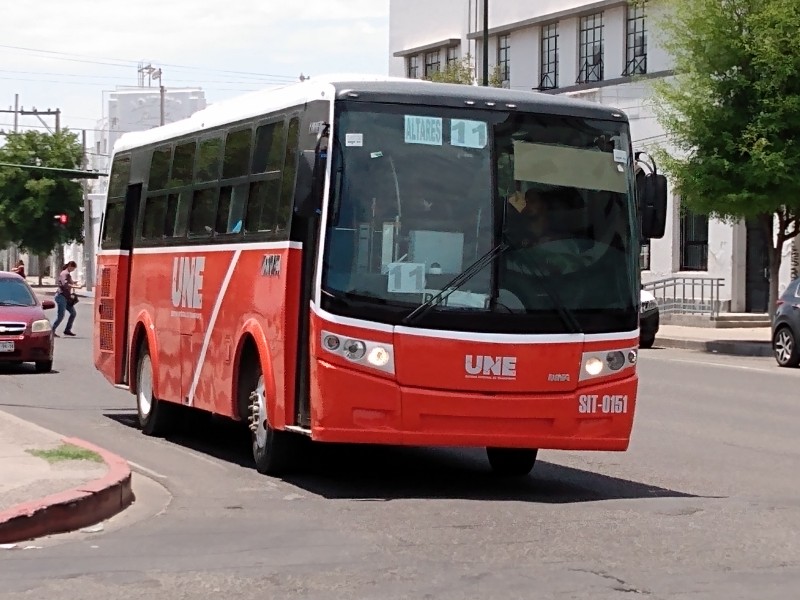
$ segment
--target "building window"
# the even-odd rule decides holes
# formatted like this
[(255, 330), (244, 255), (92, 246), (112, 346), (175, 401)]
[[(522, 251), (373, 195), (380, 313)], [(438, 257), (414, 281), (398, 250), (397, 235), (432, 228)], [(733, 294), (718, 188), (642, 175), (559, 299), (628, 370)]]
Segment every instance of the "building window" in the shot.
[(425, 78), (429, 78), (432, 74), (440, 71), (440, 54), (438, 50), (425, 53), (425, 70), (424, 72)]
[(418, 56), (410, 56), (408, 59), (408, 68), (407, 72), (408, 74), (408, 78), (416, 79), (419, 78), (419, 71)]
[(498, 54), (497, 63), (500, 73), (499, 73), (501, 81), (504, 83), (510, 82), (510, 35), (502, 35), (498, 37)]
[(643, 74), (647, 74), (647, 33), (645, 21), (645, 2), (641, 1), (628, 7), (627, 30), (627, 48), (626, 69), (622, 76), (630, 76)]
[(558, 22), (542, 26), (541, 35), (541, 77), (539, 89), (543, 90), (558, 89)]
[(580, 35), (579, 39), (580, 49), (580, 71), (577, 83), (598, 82), (604, 79), (603, 62), (603, 13), (596, 13), (581, 17), (580, 22)]
[(708, 241), (709, 225), (708, 216), (694, 213), (688, 209), (684, 209), (680, 224), (680, 271), (708, 271)]
[(446, 49), (446, 66), (449, 68), (456, 66), (458, 59), (458, 50), (457, 46), (451, 46)]
[(651, 266), (651, 243), (649, 239), (645, 239), (647, 240), (642, 240), (640, 251), (640, 269), (643, 271), (650, 270)]

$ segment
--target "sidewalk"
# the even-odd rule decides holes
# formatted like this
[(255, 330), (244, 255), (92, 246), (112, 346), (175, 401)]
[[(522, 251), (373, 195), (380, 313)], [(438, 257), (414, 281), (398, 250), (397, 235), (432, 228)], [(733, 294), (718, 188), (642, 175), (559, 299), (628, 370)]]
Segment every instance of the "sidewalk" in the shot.
[(74, 438), (63, 438), (57, 434), (4, 412), (0, 410), (0, 544), (8, 544), (78, 529), (96, 524), (122, 511), (133, 502), (130, 470), (126, 461), (85, 441)]
[(655, 347), (676, 348), (730, 355), (743, 356), (769, 357), (773, 356), (771, 344), (771, 327), (735, 328), (727, 329), (723, 328), (695, 327), (662, 324), (656, 336)]

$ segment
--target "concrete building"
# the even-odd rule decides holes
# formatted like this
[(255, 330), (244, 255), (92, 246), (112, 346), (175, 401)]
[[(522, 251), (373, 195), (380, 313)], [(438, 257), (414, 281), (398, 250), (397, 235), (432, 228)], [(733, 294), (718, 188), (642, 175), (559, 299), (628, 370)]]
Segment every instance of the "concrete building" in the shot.
[[(120, 87), (113, 91), (103, 93), (103, 117), (97, 123), (93, 147), (89, 148), (89, 168), (108, 173), (110, 166), (110, 155), (116, 142), (123, 133), (151, 129), (160, 125), (162, 105), (161, 93), (159, 87)], [(207, 106), (204, 91), (199, 88), (166, 88), (164, 95), (164, 123), (170, 123), (187, 118)], [(108, 179), (104, 177), (90, 182), (91, 192), (89, 196), (92, 212), (92, 227), (94, 243), (91, 247), (97, 249)], [(74, 260), (78, 264), (77, 277), (79, 281), (93, 281), (93, 272), (96, 256), (93, 251), (90, 256), (85, 253), (83, 244), (73, 243), (64, 246), (64, 261)], [(89, 274), (85, 271), (87, 263), (90, 268)]]
[[(652, 5), (633, 6), (624, 0), (490, 0), (489, 21), (489, 69), (498, 68), (503, 87), (575, 96), (623, 109), (629, 116), (636, 151), (667, 143), (667, 138), (650, 106), (650, 79), (671, 76), (671, 59), (652, 34), (658, 15)], [(645, 244), (642, 249), (643, 281), (668, 280), (674, 294), (680, 285), (695, 278), (722, 280), (719, 297), (723, 311), (762, 313), (767, 312), (768, 294), (766, 238), (754, 224), (742, 222), (731, 224), (682, 211), (680, 199), (670, 191), (670, 216), (664, 238)], [(469, 55), (481, 76), (483, 36), (483, 0), (390, 0), (389, 75), (421, 78)], [(794, 244), (786, 244), (780, 284), (782, 290), (790, 280), (797, 261), (792, 252)]]

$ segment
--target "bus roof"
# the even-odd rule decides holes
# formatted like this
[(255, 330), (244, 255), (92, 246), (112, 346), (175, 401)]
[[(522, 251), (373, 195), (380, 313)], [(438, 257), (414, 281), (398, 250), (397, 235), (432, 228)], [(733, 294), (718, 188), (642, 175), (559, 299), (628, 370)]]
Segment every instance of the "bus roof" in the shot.
[(583, 101), (568, 97), (531, 91), (521, 91), (490, 87), (437, 83), (422, 80), (374, 75), (354, 75), (344, 74), (321, 76), (286, 86), (257, 91), (213, 104), (185, 119), (146, 131), (130, 132), (121, 136), (114, 146), (115, 153), (158, 143), (205, 130), (322, 99), (331, 100), (334, 96), (359, 101), (387, 102), (461, 107), (470, 106), (487, 108), (491, 106), (508, 110), (508, 104), (519, 110), (627, 122), (627, 116), (620, 110), (598, 103)]

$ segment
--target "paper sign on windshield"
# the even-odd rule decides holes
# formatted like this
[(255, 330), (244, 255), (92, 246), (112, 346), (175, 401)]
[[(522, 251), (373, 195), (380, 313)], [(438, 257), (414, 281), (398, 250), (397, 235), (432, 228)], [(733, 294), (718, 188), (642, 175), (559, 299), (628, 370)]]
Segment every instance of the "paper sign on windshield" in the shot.
[(488, 138), (487, 126), (486, 122), (458, 119), (451, 119), (451, 143), (453, 146), (477, 149), (482, 149), (486, 147)]
[(441, 146), (443, 143), (443, 127), (442, 118), (419, 116), (405, 115), (405, 143), (410, 144), (417, 144)]

